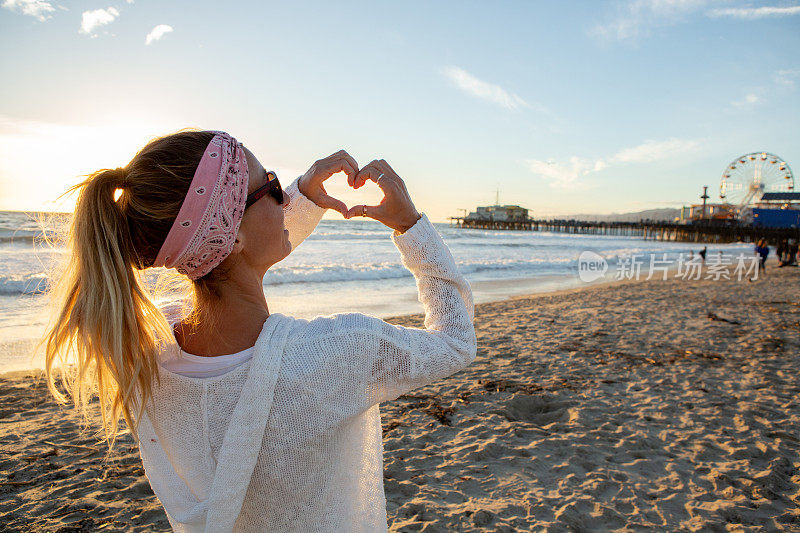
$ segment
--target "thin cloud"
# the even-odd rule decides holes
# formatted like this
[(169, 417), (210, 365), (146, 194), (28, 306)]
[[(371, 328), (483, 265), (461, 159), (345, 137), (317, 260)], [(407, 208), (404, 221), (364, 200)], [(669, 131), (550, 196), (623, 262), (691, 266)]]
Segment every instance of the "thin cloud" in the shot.
[(170, 26), (165, 24), (161, 24), (154, 27), (148, 34), (145, 41), (145, 45), (149, 45), (153, 42), (159, 40), (168, 33), (173, 31), (173, 28)]
[(777, 71), (774, 78), (776, 83), (790, 88), (794, 88), (796, 78), (800, 77), (800, 69), (786, 69)]
[(106, 25), (114, 21), (119, 15), (119, 11), (113, 7), (82, 12), (82, 19), (80, 33), (89, 35), (93, 35), (95, 29), (101, 26)]
[(748, 7), (713, 7), (714, 4), (731, 4), (731, 0), (632, 0), (616, 4), (615, 12), (607, 17), (605, 21), (591, 28), (589, 33), (606, 40), (631, 40), (647, 35), (654, 28), (674, 25), (696, 17), (697, 11), (706, 10), (705, 15), (712, 18), (728, 17), (746, 19), (788, 16), (800, 14), (800, 5), (781, 7), (776, 6)]
[(694, 151), (699, 148), (700, 142), (696, 140), (686, 140), (673, 138), (663, 141), (648, 140), (638, 146), (621, 150), (610, 159), (611, 163), (647, 163), (665, 159), (675, 155)]
[(712, 0), (635, 0), (617, 5), (616, 12), (604, 22), (592, 28), (589, 33), (607, 40), (624, 40), (633, 39), (648, 34), (652, 28), (671, 25), (680, 22), (693, 12), (706, 7)]
[(544, 178), (550, 182), (551, 187), (561, 189), (573, 189), (587, 185), (581, 178), (608, 168), (626, 164), (649, 163), (696, 152), (702, 144), (699, 140), (691, 140), (671, 138), (663, 141), (648, 140), (637, 146), (623, 149), (609, 157), (594, 159), (581, 158), (576, 156), (571, 157), (567, 162), (562, 163), (550, 160), (527, 160), (526, 163), (531, 173)]
[(1, 7), (14, 11), (20, 11), (22, 14), (32, 16), (42, 22), (43, 22), (52, 16), (49, 14), (55, 11), (55, 9), (51, 3), (45, 0), (4, 0)]
[(739, 109), (748, 108), (761, 103), (765, 100), (762, 97), (754, 93), (748, 93), (740, 100), (734, 101), (730, 104)]
[(551, 161), (535, 160), (530, 160), (526, 161), (527, 165), (531, 172), (548, 180), (553, 188), (564, 189), (574, 189), (579, 185), (578, 180), (591, 172), (601, 170), (603, 163), (599, 160), (594, 162), (590, 160), (577, 157), (572, 157), (566, 162), (562, 163)]
[(785, 7), (769, 6), (754, 8), (724, 8), (712, 9), (707, 14), (712, 17), (730, 17), (744, 19), (756, 19), (770, 17), (777, 17), (797, 15), (800, 14), (800, 6), (789, 6)]
[(449, 66), (442, 69), (442, 74), (450, 80), (461, 90), (470, 95), (490, 102), (512, 110), (522, 107), (533, 107), (523, 99), (515, 94), (511, 94), (498, 85), (493, 84), (479, 79), (468, 72), (458, 67), (453, 66)]

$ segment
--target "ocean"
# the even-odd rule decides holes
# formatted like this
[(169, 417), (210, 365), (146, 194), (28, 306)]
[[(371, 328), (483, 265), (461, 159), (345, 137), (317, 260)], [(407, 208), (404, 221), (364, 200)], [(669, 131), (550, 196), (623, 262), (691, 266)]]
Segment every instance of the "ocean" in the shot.
[[(354, 219), (350, 220), (323, 220), (312, 235), (287, 258), (272, 267), (265, 277), (263, 285), (270, 311), (305, 318), (342, 312), (361, 312), (383, 317), (422, 312), (413, 277), (401, 264), (400, 255), (390, 239), (391, 230), (375, 221)], [(662, 242), (629, 237), (582, 235), (569, 235), (560, 233), (461, 229), (437, 222), (436, 227), (449, 247), (461, 271), (471, 284), (476, 303), (502, 299), (511, 296), (579, 287), (585, 285), (578, 273), (578, 258), (582, 252), (591, 251), (605, 259), (609, 270), (592, 283), (606, 282), (620, 276), (625, 259), (637, 254), (644, 259), (643, 278), (647, 273), (647, 260), (654, 255), (674, 261), (682, 254), (695, 253), (704, 246), (694, 243)], [(33, 347), (45, 330), (47, 319), (46, 301), (43, 294), (46, 266), (63, 259), (68, 250), (51, 248), (41, 243), (41, 232), (33, 214), (0, 211), (0, 372), (43, 366), (41, 354), (33, 356)], [(709, 245), (709, 258), (719, 253), (752, 255), (752, 244)], [(148, 283), (157, 277), (157, 269), (151, 269), (145, 278)]]

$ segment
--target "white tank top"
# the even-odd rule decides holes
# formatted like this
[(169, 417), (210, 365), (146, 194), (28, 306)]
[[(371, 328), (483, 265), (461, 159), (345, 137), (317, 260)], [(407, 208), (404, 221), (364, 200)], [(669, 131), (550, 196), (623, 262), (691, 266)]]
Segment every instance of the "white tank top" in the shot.
[(255, 347), (251, 347), (236, 353), (210, 357), (198, 356), (179, 349), (176, 357), (160, 361), (161, 366), (174, 373), (188, 377), (200, 378), (209, 377), (215, 377), (227, 373), (252, 358)]

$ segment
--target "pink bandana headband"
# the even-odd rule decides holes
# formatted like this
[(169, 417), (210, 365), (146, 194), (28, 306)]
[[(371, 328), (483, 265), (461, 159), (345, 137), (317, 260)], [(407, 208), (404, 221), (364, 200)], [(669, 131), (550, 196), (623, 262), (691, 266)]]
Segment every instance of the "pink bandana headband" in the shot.
[(227, 133), (215, 132), (216, 134), (206, 148), (178, 214), (152, 266), (172, 268), (194, 280), (206, 275), (230, 254), (243, 216), (248, 186), (248, 166), (242, 145)]

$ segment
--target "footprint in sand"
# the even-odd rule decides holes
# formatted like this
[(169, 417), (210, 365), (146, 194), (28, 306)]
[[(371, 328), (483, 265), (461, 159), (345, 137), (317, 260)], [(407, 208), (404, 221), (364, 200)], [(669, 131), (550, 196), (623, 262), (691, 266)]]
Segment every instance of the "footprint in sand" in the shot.
[(507, 403), (504, 409), (497, 412), (511, 421), (527, 422), (542, 426), (561, 421), (567, 421), (570, 417), (569, 409), (572, 404), (553, 395), (537, 395), (515, 394)]

